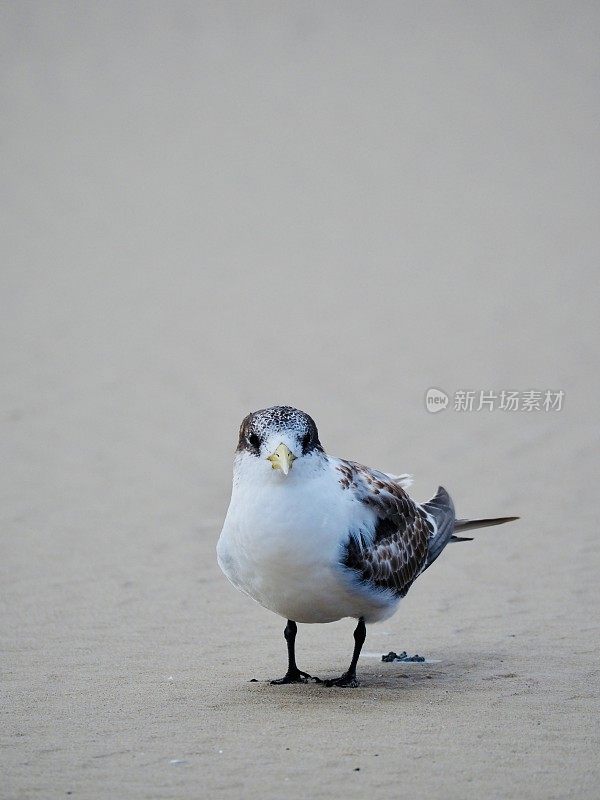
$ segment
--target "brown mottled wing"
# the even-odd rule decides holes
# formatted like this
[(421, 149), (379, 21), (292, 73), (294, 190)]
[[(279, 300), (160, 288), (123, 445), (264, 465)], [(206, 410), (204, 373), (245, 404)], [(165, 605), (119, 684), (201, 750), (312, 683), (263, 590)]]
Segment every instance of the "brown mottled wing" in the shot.
[(346, 461), (341, 461), (338, 467), (341, 487), (354, 492), (358, 499), (374, 511), (378, 519), (373, 540), (367, 541), (362, 534), (350, 536), (341, 561), (345, 566), (356, 572), (360, 580), (368, 583), (376, 588), (387, 589), (402, 597), (406, 594), (412, 583), (424, 568), (427, 560), (429, 543), (433, 528), (425, 513), (407, 494), (401, 486), (383, 473)]

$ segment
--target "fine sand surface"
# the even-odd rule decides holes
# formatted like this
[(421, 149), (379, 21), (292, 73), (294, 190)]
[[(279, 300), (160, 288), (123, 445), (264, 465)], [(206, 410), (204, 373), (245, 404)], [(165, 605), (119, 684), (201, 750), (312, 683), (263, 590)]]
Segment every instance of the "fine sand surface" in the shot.
[[(598, 5), (592, 3), (261, 3), (5, 3), (2, 7), (2, 59), (1, 424), (2, 455), (0, 552), (2, 673), (0, 797), (5, 798), (467, 798), (597, 798), (600, 779), (599, 735), (598, 362)], [(415, 473), (414, 495), (422, 500), (445, 484), (463, 515), (520, 514), (519, 523), (478, 532), (474, 543), (450, 547), (412, 589), (395, 618), (369, 629), (357, 691), (268, 684), (285, 669), (284, 622), (235, 591), (217, 569), (214, 550), (229, 498), (231, 462), (240, 419), (250, 410), (283, 401), (313, 413), (328, 451), (394, 472)], [(563, 390), (562, 411), (426, 413), (423, 393), (431, 386), (447, 390)], [(332, 625), (299, 627), (298, 658), (301, 668), (327, 678), (345, 669), (353, 646), (351, 619)], [(378, 654), (406, 649), (436, 662), (423, 665), (382, 664)]]

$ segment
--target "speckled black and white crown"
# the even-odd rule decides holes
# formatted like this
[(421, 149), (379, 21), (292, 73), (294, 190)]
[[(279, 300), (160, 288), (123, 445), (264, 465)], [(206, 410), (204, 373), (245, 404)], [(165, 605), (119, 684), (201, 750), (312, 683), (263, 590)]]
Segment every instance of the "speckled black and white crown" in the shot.
[(317, 427), (313, 419), (307, 413), (290, 406), (275, 406), (264, 409), (258, 410), (247, 415), (241, 423), (238, 445), (238, 451), (246, 450), (258, 454), (261, 442), (269, 435), (278, 431), (295, 433), (301, 443), (303, 455), (317, 449), (322, 451), (323, 449), (319, 440)]

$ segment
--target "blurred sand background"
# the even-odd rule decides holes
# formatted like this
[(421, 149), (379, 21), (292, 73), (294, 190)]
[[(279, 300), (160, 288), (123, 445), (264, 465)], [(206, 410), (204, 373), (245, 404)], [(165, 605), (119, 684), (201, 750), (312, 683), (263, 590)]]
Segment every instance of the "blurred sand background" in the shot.
[[(389, 798), (590, 798), (598, 796), (599, 629), (598, 546), (598, 76), (600, 7), (593, 2), (305, 2), (5, 2), (1, 10), (2, 155), (1, 334), (2, 361), (1, 630), (2, 646), (2, 798)], [(268, 685), (284, 669), (283, 621), (233, 591), (217, 568), (214, 549), (229, 498), (231, 462), (239, 421), (249, 410), (290, 402), (314, 415), (328, 451), (394, 472), (415, 473), (415, 495), (423, 500), (444, 483), (462, 515), (521, 514), (522, 521), (450, 550), (412, 589), (396, 617), (368, 631), (366, 654), (406, 649), (439, 661), (429, 666), (383, 664), (367, 654), (360, 662), (363, 686), (355, 691)], [(561, 413), (426, 413), (423, 397), (430, 385), (446, 389), (564, 390)], [(326, 677), (341, 672), (351, 655), (350, 620), (331, 625), (299, 627), (299, 666)]]

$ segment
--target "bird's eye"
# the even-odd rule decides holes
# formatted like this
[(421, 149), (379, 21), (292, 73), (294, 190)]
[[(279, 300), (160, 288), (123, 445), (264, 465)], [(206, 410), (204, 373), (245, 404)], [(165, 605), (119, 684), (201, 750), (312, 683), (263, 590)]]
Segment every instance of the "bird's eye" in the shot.
[(307, 432), (302, 438), (302, 443), (301, 441), (303, 452), (304, 450), (305, 452), (309, 445), (311, 440), (311, 436), (310, 432)]
[(248, 442), (250, 446), (257, 450), (260, 448), (260, 439), (256, 433), (251, 433), (248, 438)]

